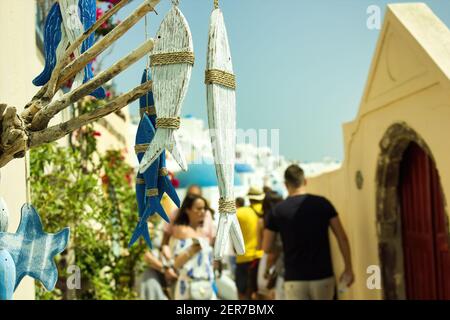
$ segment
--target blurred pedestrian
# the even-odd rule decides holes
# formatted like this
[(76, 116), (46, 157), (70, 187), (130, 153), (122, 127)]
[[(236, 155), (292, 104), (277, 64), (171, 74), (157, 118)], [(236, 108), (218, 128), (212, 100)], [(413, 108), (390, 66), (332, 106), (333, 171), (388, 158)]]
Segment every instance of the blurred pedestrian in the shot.
[[(201, 232), (204, 237), (208, 238), (210, 244), (213, 245), (215, 239), (216, 233), (216, 228), (214, 224), (213, 217), (213, 211), (208, 207), (208, 208), (205, 214), (205, 218), (203, 224)], [(162, 243), (164, 255), (169, 258), (170, 256), (168, 245), (169, 240), (173, 232), (173, 228), (179, 209), (175, 209), (174, 211), (169, 214), (170, 223), (164, 226), (164, 235)], [(202, 196), (202, 190), (199, 185), (193, 184), (188, 187), (186, 193), (186, 197), (190, 196), (188, 195)]]
[(258, 232), (258, 225), (262, 216), (262, 202), (265, 196), (262, 190), (254, 187), (251, 187), (247, 195), (250, 202), (250, 206), (237, 209), (237, 216), (242, 232), (245, 244), (245, 254), (236, 256), (235, 279), (240, 299), (244, 299), (246, 300), (254, 298), (257, 293), (257, 272), (260, 259), (263, 255), (263, 251), (259, 247), (260, 238)]
[[(282, 281), (284, 270), (282, 259), (283, 257), (280, 237), (278, 235), (274, 244), (275, 248), (269, 253), (265, 253), (261, 259), (258, 270), (258, 296), (262, 299), (272, 299), (277, 296), (281, 298), (280, 292), (273, 292), (277, 282)], [(274, 206), (283, 200), (282, 196), (276, 192), (266, 188), (265, 197), (262, 204), (263, 217), (260, 221), (259, 228), (261, 234), (263, 232), (265, 225), (265, 221)], [(263, 243), (263, 235), (261, 238)]]
[(286, 170), (284, 175), (286, 187), (289, 195), (287, 199), (277, 205), (268, 216), (266, 228), (264, 232), (264, 239), (263, 250), (271, 253), (275, 239), (276, 233), (280, 233), (282, 239), (285, 263), (285, 295), (287, 300), (332, 300), (335, 292), (335, 280), (332, 264), (328, 231), (330, 226), (337, 239), (346, 268), (340, 277), (340, 281), (349, 287), (355, 281), (352, 267), (349, 242), (336, 211), (332, 204), (324, 197), (314, 195), (306, 193), (306, 181), (303, 170), (298, 165), (291, 165)]
[(176, 300), (207, 300), (216, 299), (217, 289), (215, 285), (215, 278), (214, 274), (212, 248), (208, 238), (204, 236), (203, 229), (203, 225), (208, 207), (207, 202), (204, 198), (198, 195), (188, 194), (184, 200), (177, 216), (175, 220), (170, 241), (170, 246), (173, 253), (173, 266), (177, 270), (178, 276), (177, 282), (175, 287), (174, 294)]
[(235, 199), (236, 207), (237, 209), (243, 207), (245, 205), (245, 201), (244, 198), (240, 197), (239, 197)]
[(155, 215), (150, 218), (149, 224), (148, 223), (153, 245), (153, 249), (147, 250), (143, 257), (147, 267), (138, 280), (138, 291), (140, 294), (140, 298), (144, 300), (167, 300), (170, 295), (167, 289), (171, 284), (171, 283), (177, 279), (177, 275), (174, 269), (166, 264), (161, 252), (161, 247), (163, 235), (163, 223), (162, 219), (159, 215)]

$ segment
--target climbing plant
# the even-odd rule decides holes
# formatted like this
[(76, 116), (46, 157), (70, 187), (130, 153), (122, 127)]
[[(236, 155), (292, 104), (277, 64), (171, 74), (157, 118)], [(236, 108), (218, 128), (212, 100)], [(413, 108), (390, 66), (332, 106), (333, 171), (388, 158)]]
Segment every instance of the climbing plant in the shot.
[[(143, 244), (127, 248), (129, 237), (136, 225), (136, 216), (137, 208), (132, 183), (133, 169), (126, 163), (122, 150), (112, 150), (102, 154), (97, 153), (97, 139), (100, 135), (91, 124), (74, 132), (70, 137), (69, 147), (62, 147), (54, 143), (43, 145), (31, 151), (31, 174), (32, 202), (41, 214), (42, 222), (50, 233), (66, 226), (72, 227), (69, 247), (57, 260), (60, 278), (55, 290), (47, 293), (41, 285), (37, 285), (37, 299), (132, 299), (137, 297), (133, 290), (135, 276), (142, 268), (141, 260), (145, 248)], [(99, 100), (83, 100), (76, 109), (80, 114), (89, 112), (106, 102)], [(80, 278), (78, 289), (76, 278), (78, 270)]]

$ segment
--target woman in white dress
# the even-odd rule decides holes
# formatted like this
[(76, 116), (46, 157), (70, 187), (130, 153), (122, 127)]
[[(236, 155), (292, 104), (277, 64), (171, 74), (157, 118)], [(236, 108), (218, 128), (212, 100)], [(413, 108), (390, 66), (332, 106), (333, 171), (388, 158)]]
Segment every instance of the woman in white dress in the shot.
[(178, 273), (178, 279), (175, 287), (174, 296), (175, 300), (205, 300), (216, 299), (216, 291), (214, 279), (213, 256), (213, 249), (209, 243), (209, 239), (203, 236), (202, 229), (207, 209), (207, 203), (205, 199), (198, 195), (187, 195), (182, 204), (174, 223), (173, 233), (170, 243), (174, 266)]

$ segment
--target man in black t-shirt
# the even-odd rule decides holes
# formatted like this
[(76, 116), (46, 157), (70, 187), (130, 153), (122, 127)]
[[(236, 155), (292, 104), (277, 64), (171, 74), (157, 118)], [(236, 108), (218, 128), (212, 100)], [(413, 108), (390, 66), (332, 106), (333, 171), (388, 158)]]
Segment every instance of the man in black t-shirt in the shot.
[(352, 267), (349, 242), (336, 211), (333, 206), (326, 198), (309, 194), (305, 190), (306, 182), (303, 171), (298, 165), (290, 165), (285, 172), (285, 182), (289, 195), (287, 199), (277, 205), (267, 216), (263, 240), (263, 249), (266, 253), (271, 251), (276, 233), (280, 233), (282, 241), (285, 260), (285, 296), (287, 300), (332, 300), (335, 292), (335, 282), (331, 256), (328, 231), (330, 226), (337, 239), (345, 264), (345, 269), (340, 278), (340, 282), (349, 287), (353, 283), (354, 277)]

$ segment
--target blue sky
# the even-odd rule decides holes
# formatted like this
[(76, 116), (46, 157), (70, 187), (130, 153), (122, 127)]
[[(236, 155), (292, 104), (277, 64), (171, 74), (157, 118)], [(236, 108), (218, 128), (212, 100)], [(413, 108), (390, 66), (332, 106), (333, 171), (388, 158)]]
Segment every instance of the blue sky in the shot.
[[(356, 115), (380, 30), (369, 30), (366, 25), (368, 16), (366, 12), (369, 5), (377, 5), (381, 8), (383, 17), (386, 4), (394, 1), (376, 0), (221, 0), (220, 4), (225, 16), (238, 86), (237, 93), (237, 126), (243, 129), (280, 129), (280, 153), (288, 159), (306, 161), (316, 161), (328, 156), (341, 161), (343, 157), (342, 123), (353, 119)], [(213, 5), (213, 0), (180, 0), (180, 7), (189, 22), (193, 36), (196, 62), (182, 114), (207, 120), (204, 76), (209, 18)], [(108, 66), (138, 46), (146, 38), (143, 20), (117, 42), (112, 53), (105, 58), (104, 67)], [(115, 81), (119, 91), (124, 92), (139, 84), (146, 61), (142, 60), (118, 76)], [(157, 9), (159, 15), (152, 14), (148, 16), (149, 36), (154, 37), (161, 21), (171, 4), (171, 0), (162, 0)], [(450, 27), (450, 0), (424, 0), (446, 24)], [(120, 11), (118, 18), (122, 20), (143, 1), (135, 0)], [(134, 103), (129, 107), (131, 112), (137, 112), (138, 105)], [(410, 1), (395, 0), (396, 3)]]

